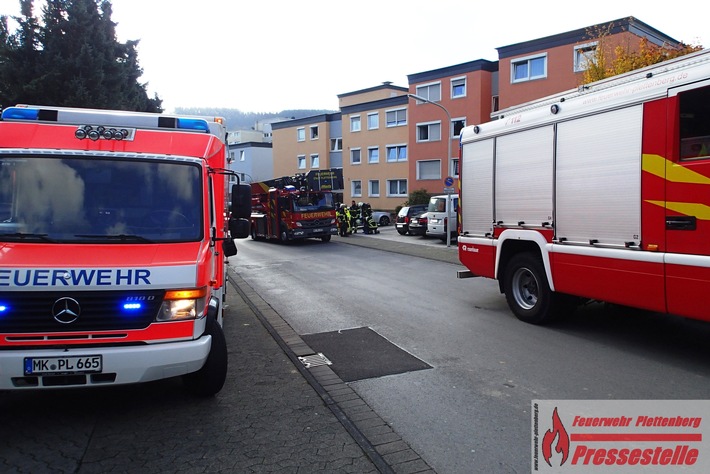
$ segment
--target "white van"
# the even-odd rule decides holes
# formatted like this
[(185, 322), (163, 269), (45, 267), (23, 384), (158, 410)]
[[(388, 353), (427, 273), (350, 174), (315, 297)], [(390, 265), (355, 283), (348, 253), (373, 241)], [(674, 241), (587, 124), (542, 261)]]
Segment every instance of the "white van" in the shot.
[[(439, 195), (431, 197), (428, 205), (427, 214), (428, 218), (427, 231), (427, 235), (437, 237), (444, 241), (447, 240), (447, 229), (450, 229), (452, 239), (457, 238), (457, 217), (459, 198), (458, 194), (449, 194), (445, 195)], [(447, 225), (450, 220), (452, 225)]]

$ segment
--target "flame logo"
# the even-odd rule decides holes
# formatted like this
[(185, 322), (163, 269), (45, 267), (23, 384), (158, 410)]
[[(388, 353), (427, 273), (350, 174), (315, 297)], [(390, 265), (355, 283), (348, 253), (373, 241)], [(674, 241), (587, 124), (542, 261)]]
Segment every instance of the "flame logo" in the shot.
[(542, 442), (542, 451), (543, 457), (547, 464), (552, 467), (550, 461), (552, 454), (552, 445), (557, 437), (557, 442), (555, 446), (555, 450), (558, 454), (562, 454), (561, 466), (565, 463), (569, 455), (570, 441), (569, 436), (558, 414), (557, 407), (555, 407), (552, 417), (552, 429), (545, 432)]

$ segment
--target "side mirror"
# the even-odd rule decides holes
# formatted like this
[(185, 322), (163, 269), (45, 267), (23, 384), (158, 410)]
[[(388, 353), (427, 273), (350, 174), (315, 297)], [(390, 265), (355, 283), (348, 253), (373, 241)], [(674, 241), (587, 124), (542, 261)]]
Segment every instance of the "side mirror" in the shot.
[(233, 256), (237, 254), (237, 247), (233, 240), (230, 238), (222, 240), (222, 249), (224, 256), (229, 257)]
[(231, 237), (240, 239), (248, 237), (250, 234), (250, 227), (251, 225), (249, 219), (243, 218), (239, 218), (231, 217), (229, 220), (229, 229)]
[[(233, 218), (242, 219), (249, 219), (251, 215), (251, 186), (248, 184), (234, 184), (232, 187), (232, 195), (230, 207), (231, 214)], [(230, 223), (230, 231), (231, 229), (231, 221)]]

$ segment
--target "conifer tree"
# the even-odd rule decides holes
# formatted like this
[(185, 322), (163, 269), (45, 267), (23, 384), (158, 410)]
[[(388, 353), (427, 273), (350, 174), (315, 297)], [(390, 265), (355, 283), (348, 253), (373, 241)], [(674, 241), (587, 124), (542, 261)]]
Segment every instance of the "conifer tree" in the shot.
[(115, 29), (116, 25), (111, 19), (112, 7), (109, 0), (47, 0), (43, 8), (41, 22), (33, 15), (33, 0), (20, 0), (21, 14), (13, 19), (19, 24), (15, 32), (8, 29), (8, 17), (0, 18), (0, 103), (4, 106), (19, 103), (126, 110), (160, 112), (162, 101), (157, 95), (153, 98), (148, 97), (145, 84), (139, 82), (142, 71), (138, 63), (137, 41), (117, 42)]

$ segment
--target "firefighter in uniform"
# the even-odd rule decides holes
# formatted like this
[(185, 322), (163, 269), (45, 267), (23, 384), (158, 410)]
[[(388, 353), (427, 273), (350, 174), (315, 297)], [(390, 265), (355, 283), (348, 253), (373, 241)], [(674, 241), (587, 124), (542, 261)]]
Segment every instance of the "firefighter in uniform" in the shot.
[(349, 209), (350, 216), (350, 220), (352, 233), (357, 233), (357, 219), (360, 218), (360, 211), (361, 213), (360, 207), (356, 204), (354, 200), (352, 200), (351, 205)]
[(360, 207), (362, 214), (363, 232), (366, 234), (374, 233), (375, 234), (379, 233), (377, 222), (374, 219), (371, 207), (369, 203), (360, 203)]
[(347, 207), (343, 202), (336, 211), (336, 215), (338, 224), (338, 232), (341, 237), (349, 236), (350, 232), (350, 217), (349, 212)]

